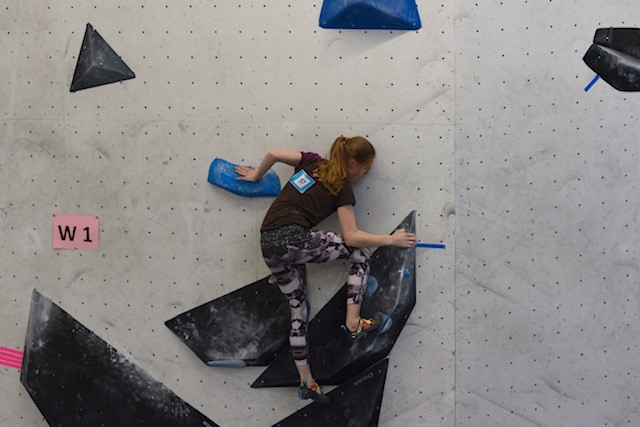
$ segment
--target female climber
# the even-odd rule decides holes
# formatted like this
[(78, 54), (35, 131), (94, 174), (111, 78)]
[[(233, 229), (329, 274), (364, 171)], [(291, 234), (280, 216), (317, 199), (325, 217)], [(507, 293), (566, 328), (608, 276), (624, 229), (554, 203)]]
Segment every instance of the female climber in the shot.
[[(268, 210), (261, 227), (261, 246), (263, 257), (281, 291), (288, 301), (291, 312), (291, 328), (289, 338), (292, 355), (301, 380), (297, 395), (302, 399), (308, 399), (327, 404), (329, 400), (315, 380), (308, 363), (307, 330), (309, 307), (306, 285), (306, 263), (320, 263), (340, 259), (348, 259), (351, 263), (347, 284), (346, 319), (343, 327), (349, 340), (356, 340), (366, 334), (382, 327), (384, 317), (380, 312), (370, 319), (360, 318), (360, 310), (370, 268), (368, 247), (392, 246), (408, 248), (416, 245), (415, 235), (404, 230), (397, 230), (391, 235), (372, 234), (358, 229), (353, 209), (355, 199), (351, 185), (370, 170), (375, 157), (375, 149), (364, 137), (358, 136), (348, 138), (340, 136), (332, 144), (328, 161), (316, 153), (281, 150), (270, 150), (257, 168), (237, 166), (238, 180), (257, 181), (278, 161), (295, 167), (295, 172)], [(314, 229), (317, 224), (336, 211), (342, 234)]]

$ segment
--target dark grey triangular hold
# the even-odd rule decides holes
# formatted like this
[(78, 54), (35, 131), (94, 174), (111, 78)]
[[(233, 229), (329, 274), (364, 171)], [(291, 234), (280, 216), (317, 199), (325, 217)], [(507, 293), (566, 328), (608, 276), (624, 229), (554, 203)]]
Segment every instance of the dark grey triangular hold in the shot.
[(84, 89), (121, 81), (135, 78), (135, 74), (123, 61), (109, 45), (91, 25), (87, 24), (82, 46), (80, 51), (71, 86), (70, 91), (73, 92)]
[(175, 334), (204, 362), (211, 366), (224, 366), (235, 367), (268, 365), (288, 343), (288, 332), (290, 328), (290, 312), (287, 304), (277, 285), (269, 283), (269, 276), (181, 314), (165, 322), (166, 326)]
[(388, 365), (388, 359), (384, 359), (338, 387), (327, 394), (331, 401), (329, 405), (325, 405), (317, 403), (312, 403), (276, 424), (272, 427), (341, 427), (345, 426), (360, 427), (375, 427), (378, 423)]
[(212, 427), (217, 425), (156, 380), (118, 351), (81, 324), (49, 299), (34, 290), (32, 298), (30, 315), (20, 380), (50, 426), (157, 426)]

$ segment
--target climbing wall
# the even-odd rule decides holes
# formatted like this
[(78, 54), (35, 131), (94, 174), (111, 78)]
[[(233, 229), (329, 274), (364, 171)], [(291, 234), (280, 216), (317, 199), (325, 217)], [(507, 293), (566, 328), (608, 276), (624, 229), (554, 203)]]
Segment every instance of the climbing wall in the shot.
[(457, 204), (456, 301), (456, 425), (461, 426), (640, 426), (640, 413), (637, 400), (640, 390), (640, 308), (638, 246), (638, 143), (640, 99), (636, 93), (620, 93), (601, 80), (585, 92), (595, 74), (581, 60), (599, 27), (640, 27), (640, 12), (633, 1), (618, 1), (605, 6), (597, 2), (457, 2), (456, 7), (456, 200)]
[[(317, 26), (322, 2), (196, 1), (181, 4), (149, 1), (73, 3), (0, 0), (0, 179), (0, 283), (3, 325), (0, 346), (20, 351), (24, 348), (32, 289), (36, 289), (190, 405), (220, 426), (263, 426), (275, 424), (309, 403), (297, 400), (294, 388), (249, 388), (264, 368), (227, 369), (206, 367), (163, 323), (176, 315), (267, 276), (259, 248), (259, 226), (271, 200), (242, 198), (207, 184), (208, 165), (216, 156), (240, 163), (257, 164), (269, 148), (326, 152), (337, 135), (365, 135), (376, 147), (378, 156), (372, 172), (356, 186), (358, 227), (371, 232), (388, 233), (413, 210), (417, 211), (417, 235), (422, 242), (446, 244), (447, 250), (420, 249), (416, 254), (417, 304), (391, 352), (380, 416), (380, 426), (454, 424), (454, 185), (453, 4), (417, 2), (423, 26), (419, 31), (377, 30), (326, 30)], [(134, 79), (70, 93), (70, 88), (87, 22), (93, 26), (136, 75)], [(0, 367), (0, 425), (43, 426), (47, 424), (21, 383), (16, 368)], [(97, 216), (99, 223), (99, 250), (53, 250), (53, 216), (62, 214)], [(316, 313), (343, 284), (347, 273), (344, 264), (309, 267), (312, 313)], [(284, 182), (292, 169), (281, 165), (274, 168)], [(338, 230), (336, 219), (328, 219), (322, 226)]]

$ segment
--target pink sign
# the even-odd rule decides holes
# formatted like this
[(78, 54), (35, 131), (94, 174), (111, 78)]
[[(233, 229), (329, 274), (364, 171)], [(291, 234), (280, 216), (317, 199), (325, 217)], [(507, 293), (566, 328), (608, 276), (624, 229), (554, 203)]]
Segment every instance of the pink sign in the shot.
[(61, 215), (54, 215), (53, 224), (53, 249), (74, 249), (99, 250), (99, 222), (96, 216), (73, 215), (63, 214)]

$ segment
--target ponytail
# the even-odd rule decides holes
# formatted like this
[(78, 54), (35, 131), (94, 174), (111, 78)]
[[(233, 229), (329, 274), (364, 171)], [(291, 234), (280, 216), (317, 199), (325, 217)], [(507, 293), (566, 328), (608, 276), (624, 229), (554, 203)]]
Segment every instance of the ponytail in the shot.
[(330, 150), (329, 160), (324, 160), (319, 163), (314, 172), (314, 176), (318, 178), (332, 195), (337, 195), (342, 188), (348, 176), (347, 163), (350, 159), (354, 159), (359, 165), (366, 166), (370, 166), (375, 157), (375, 150), (368, 140), (363, 137), (359, 136), (348, 138), (340, 135), (333, 143)]

